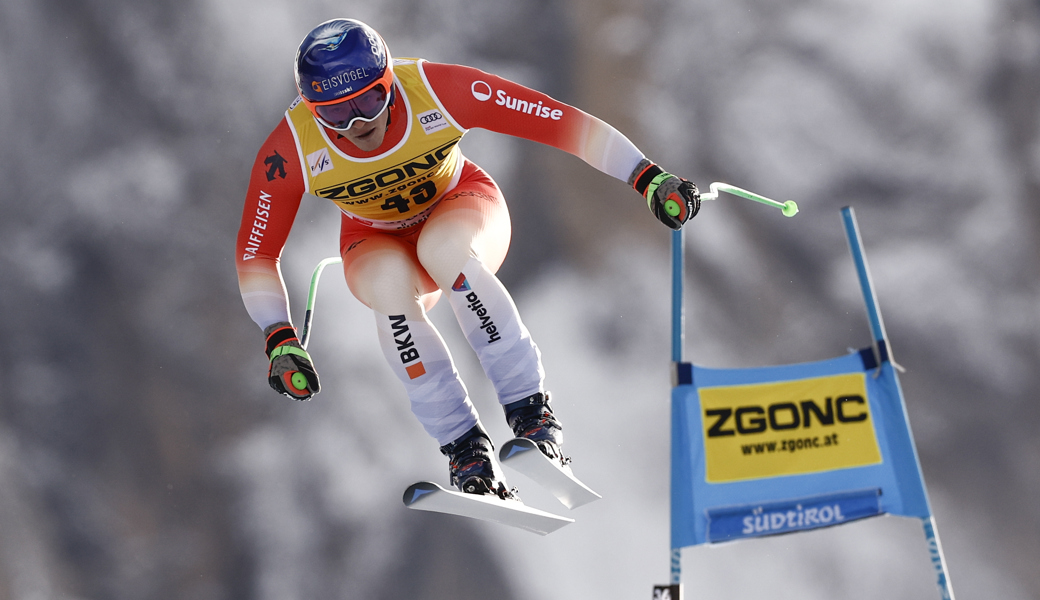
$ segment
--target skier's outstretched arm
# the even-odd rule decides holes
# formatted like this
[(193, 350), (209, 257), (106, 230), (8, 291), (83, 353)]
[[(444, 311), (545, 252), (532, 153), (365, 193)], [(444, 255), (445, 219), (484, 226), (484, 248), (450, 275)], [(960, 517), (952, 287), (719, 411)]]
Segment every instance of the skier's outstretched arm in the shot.
[(527, 139), (556, 147), (580, 158), (595, 168), (628, 184), (644, 196), (651, 211), (661, 222), (673, 229), (678, 229), (699, 210), (700, 200), (696, 187), (693, 183), (665, 171), (651, 161), (626, 137), (606, 122), (538, 91), (471, 67), (422, 61), (421, 68), (428, 83), (450, 117), (464, 129), (480, 128)]
[(269, 136), (258, 153), (252, 169), (236, 246), (236, 268), (243, 302), (250, 316), (264, 332), (267, 354), (270, 360), (268, 379), (272, 388), (294, 399), (306, 400), (319, 391), (318, 378), (310, 358), (300, 344), (290, 320), (288, 298), (280, 268), (280, 257), (306, 189), (294, 139), (284, 118)]

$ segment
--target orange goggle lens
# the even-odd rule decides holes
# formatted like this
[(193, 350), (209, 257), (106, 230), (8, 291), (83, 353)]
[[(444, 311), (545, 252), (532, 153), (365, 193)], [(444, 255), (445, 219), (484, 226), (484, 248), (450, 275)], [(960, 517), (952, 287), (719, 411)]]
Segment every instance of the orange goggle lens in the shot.
[(355, 97), (328, 104), (315, 105), (313, 111), (323, 124), (334, 129), (347, 129), (357, 120), (368, 122), (379, 116), (386, 108), (389, 103), (389, 95), (381, 83)]

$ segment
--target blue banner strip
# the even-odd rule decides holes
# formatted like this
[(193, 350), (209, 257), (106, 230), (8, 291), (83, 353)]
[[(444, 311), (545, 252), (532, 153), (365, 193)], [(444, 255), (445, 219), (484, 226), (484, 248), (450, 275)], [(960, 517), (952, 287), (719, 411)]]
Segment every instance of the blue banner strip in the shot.
[(798, 499), (707, 510), (707, 537), (710, 544), (747, 538), (795, 532), (842, 524), (855, 520), (883, 514), (880, 503), (880, 490), (873, 489), (823, 495)]

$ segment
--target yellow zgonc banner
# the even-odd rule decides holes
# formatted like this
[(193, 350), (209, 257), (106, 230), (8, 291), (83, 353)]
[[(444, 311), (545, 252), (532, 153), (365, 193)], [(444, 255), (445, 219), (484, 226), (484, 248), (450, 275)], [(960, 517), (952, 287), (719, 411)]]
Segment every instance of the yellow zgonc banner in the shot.
[(703, 423), (707, 482), (716, 483), (827, 471), (881, 463), (881, 457), (866, 392), (865, 374), (854, 373), (782, 382), (699, 389)]

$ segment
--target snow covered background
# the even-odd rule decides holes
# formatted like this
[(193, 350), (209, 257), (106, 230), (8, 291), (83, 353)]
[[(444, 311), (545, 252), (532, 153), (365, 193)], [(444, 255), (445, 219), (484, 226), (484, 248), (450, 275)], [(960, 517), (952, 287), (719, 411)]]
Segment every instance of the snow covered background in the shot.
[[(1040, 404), (1040, 255), (1040, 5), (1026, 0), (657, 0), (623, 3), (604, 0), (373, 0), (366, 2), (243, 0), (6, 0), (0, 6), (0, 310), (5, 338), (0, 357), (0, 598), (16, 600), (467, 598), (645, 598), (668, 577), (669, 236), (627, 188), (559, 151), (478, 131), (466, 137), (463, 150), (492, 173), (507, 192), (514, 221), (513, 252), (501, 272), (544, 355), (548, 378), (578, 471), (605, 499), (576, 511), (577, 523), (547, 537), (403, 509), (399, 495), (416, 479), (447, 480), (444, 460), (408, 411), (403, 391), (383, 362), (370, 316), (331, 269), (324, 277), (312, 347), (324, 391), (311, 403), (290, 403), (267, 388), (260, 335), (240, 304), (232, 250), (248, 172), (258, 147), (292, 98), (291, 61), (297, 43), (314, 24), (337, 15), (361, 18), (382, 31), (395, 55), (471, 64), (543, 90), (614, 123), (655, 160), (702, 185), (721, 180), (801, 205), (796, 219), (739, 199), (708, 204), (687, 230), (687, 358), (711, 366), (752, 366), (827, 358), (870, 342), (838, 209), (855, 206), (896, 360), (907, 368), (902, 383), (957, 598), (1040, 598)], [(887, 517), (829, 530), (684, 552), (686, 598), (911, 599), (937, 597), (919, 523)], [(314, 263), (336, 251), (336, 209), (314, 200), (302, 209), (282, 266), (298, 310)], [(433, 313), (494, 436), (508, 436), (489, 387), (445, 305)], [(527, 503), (556, 510), (555, 500), (514, 475)]]

